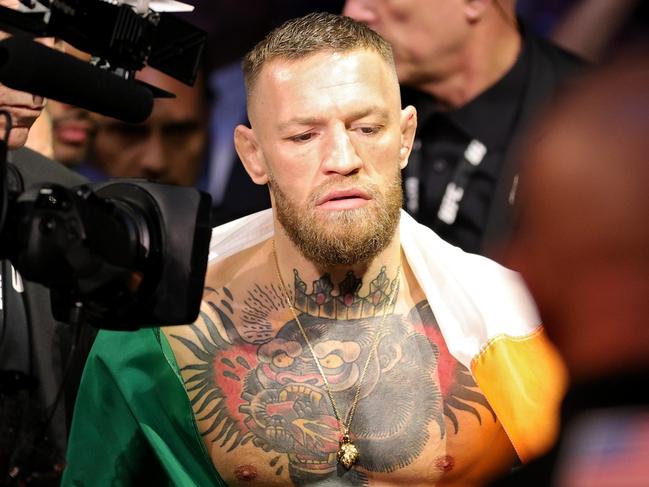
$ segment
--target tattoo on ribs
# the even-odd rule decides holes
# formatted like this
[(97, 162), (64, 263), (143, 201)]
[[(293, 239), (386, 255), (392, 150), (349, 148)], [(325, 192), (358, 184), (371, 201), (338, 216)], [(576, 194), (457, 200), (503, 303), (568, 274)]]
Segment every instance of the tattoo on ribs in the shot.
[[(265, 451), (279, 454), (270, 462), (277, 475), (283, 474), (283, 466), (276, 465), (283, 454), (292, 480), (297, 486), (324, 480), (330, 475), (343, 476), (350, 485), (367, 485), (367, 477), (354, 468), (348, 472), (337, 471), (336, 454), (339, 444), (339, 427), (316, 364), (294, 320), (287, 321), (278, 331), (271, 324), (271, 315), (285, 310), (279, 289), (273, 285), (256, 285), (244, 296), (239, 329), (234, 324), (234, 303), (238, 298), (226, 288), (210, 290), (205, 299), (213, 313), (201, 312), (199, 320), (191, 326), (193, 338), (170, 335), (190, 351), (194, 360), (181, 370), (197, 421), (208, 424), (202, 433), (230, 451), (250, 442)], [(483, 423), (480, 405), (496, 420), (494, 413), (467, 370), (449, 354), (428, 302), (422, 300), (405, 316), (394, 314), (388, 316), (362, 385), (357, 414), (350, 429), (361, 454), (359, 465), (366, 471), (390, 472), (407, 466), (419, 456), (429, 439), (427, 426), (432, 420), (438, 425), (441, 439), (447, 434), (445, 417), (452, 426), (454, 435), (460, 431), (457, 410), (467, 411)], [(341, 293), (335, 296), (328, 274), (313, 283), (311, 295), (295, 270), (295, 303), (301, 312), (300, 320), (326, 374), (331, 389), (344, 417), (356, 391), (356, 385), (393, 285), (382, 271), (372, 283), (368, 296), (359, 296), (362, 282), (350, 273), (340, 287)]]

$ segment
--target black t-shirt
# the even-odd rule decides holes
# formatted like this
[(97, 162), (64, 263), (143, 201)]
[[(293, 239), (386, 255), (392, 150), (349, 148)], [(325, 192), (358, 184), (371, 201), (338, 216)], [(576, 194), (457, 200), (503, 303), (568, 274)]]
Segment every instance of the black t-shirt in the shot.
[[(482, 237), (492, 199), (502, 167), (505, 153), (515, 132), (529, 77), (529, 52), (524, 46), (516, 62), (503, 78), (465, 105), (454, 111), (441, 111), (436, 108), (435, 100), (429, 95), (409, 88), (402, 88), (403, 105), (411, 104), (418, 109), (418, 126), (416, 139), (409, 164), (404, 171), (405, 208), (420, 222), (435, 230), (445, 240), (470, 252), (480, 251)], [(472, 169), (462, 195), (454, 221), (450, 224), (438, 218), (438, 213), (449, 183), (456, 179), (458, 167), (468, 146), (474, 138), (486, 147), (486, 153), (478, 166)]]

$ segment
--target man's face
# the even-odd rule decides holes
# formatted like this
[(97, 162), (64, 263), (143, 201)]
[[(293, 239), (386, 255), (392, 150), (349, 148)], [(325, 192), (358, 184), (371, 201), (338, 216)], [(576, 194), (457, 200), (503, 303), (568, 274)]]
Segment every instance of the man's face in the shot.
[(206, 139), (206, 128), (205, 113), (200, 86), (192, 88), (158, 73), (151, 74), (152, 70), (146, 68), (141, 79), (175, 94), (175, 99), (155, 99), (152, 115), (142, 124), (129, 124), (105, 117), (98, 117), (97, 130), (91, 153), (91, 162), (111, 177), (125, 177), (146, 178), (168, 183), (186, 186), (193, 185), (198, 178)]
[(400, 169), (405, 166), (416, 123), (414, 108), (401, 109), (397, 81), (392, 68), (376, 53), (367, 49), (343, 53), (320, 53), (295, 61), (273, 60), (263, 68), (250, 99), (249, 109), (253, 132), (257, 142), (266, 180), (270, 183), (271, 195), (277, 218), (289, 236), (308, 259), (325, 266), (368, 262), (391, 241), (398, 222), (401, 203)]
[(446, 71), (454, 71), (458, 52), (464, 44), (467, 33), (467, 23), (463, 9), (465, 0), (386, 0), (346, 0), (344, 7), (343, 14), (364, 23), (392, 44), (399, 80), (403, 84), (415, 86), (444, 75)]
[(87, 110), (49, 99), (46, 109), (52, 121), (52, 138), (54, 159), (69, 167), (74, 167), (84, 161), (95, 129), (95, 123), (91, 115)]

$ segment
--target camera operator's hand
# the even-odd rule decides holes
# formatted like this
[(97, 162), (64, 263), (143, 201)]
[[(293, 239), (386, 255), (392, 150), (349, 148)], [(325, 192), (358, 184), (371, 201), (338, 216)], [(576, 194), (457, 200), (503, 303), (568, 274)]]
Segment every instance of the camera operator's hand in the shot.
[[(36, 96), (23, 92), (12, 89), (0, 84), (0, 110), (8, 112), (12, 119), (13, 128), (10, 134), (9, 141), (9, 149), (16, 149), (21, 147), (25, 144), (30, 129), (41, 113), (44, 106), (44, 101), (42, 97)], [(5, 117), (0, 117), (0, 137), (4, 138), (4, 133), (6, 122)]]
[[(13, 128), (10, 135), (9, 141), (9, 149), (16, 149), (21, 147), (25, 144), (30, 129), (41, 113), (44, 106), (44, 98), (20, 91), (12, 89), (0, 84), (0, 110), (8, 112), (12, 118)], [(0, 6), (16, 9), (19, 4), (19, 0), (0, 0)], [(4, 133), (6, 122), (4, 117), (0, 117), (0, 138), (4, 138)], [(7, 33), (0, 31), (0, 40), (10, 36)]]

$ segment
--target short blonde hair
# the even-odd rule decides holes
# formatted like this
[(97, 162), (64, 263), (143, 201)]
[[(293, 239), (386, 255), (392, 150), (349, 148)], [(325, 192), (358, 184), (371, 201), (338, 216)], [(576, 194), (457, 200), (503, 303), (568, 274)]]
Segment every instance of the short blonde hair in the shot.
[(242, 64), (247, 93), (249, 97), (262, 69), (265, 64), (275, 59), (295, 60), (320, 52), (346, 52), (359, 49), (369, 49), (378, 53), (388, 64), (394, 68), (394, 60), (391, 45), (378, 34), (363, 24), (344, 16), (327, 13), (312, 13), (303, 17), (289, 20), (271, 32), (250, 51), (245, 57)]

